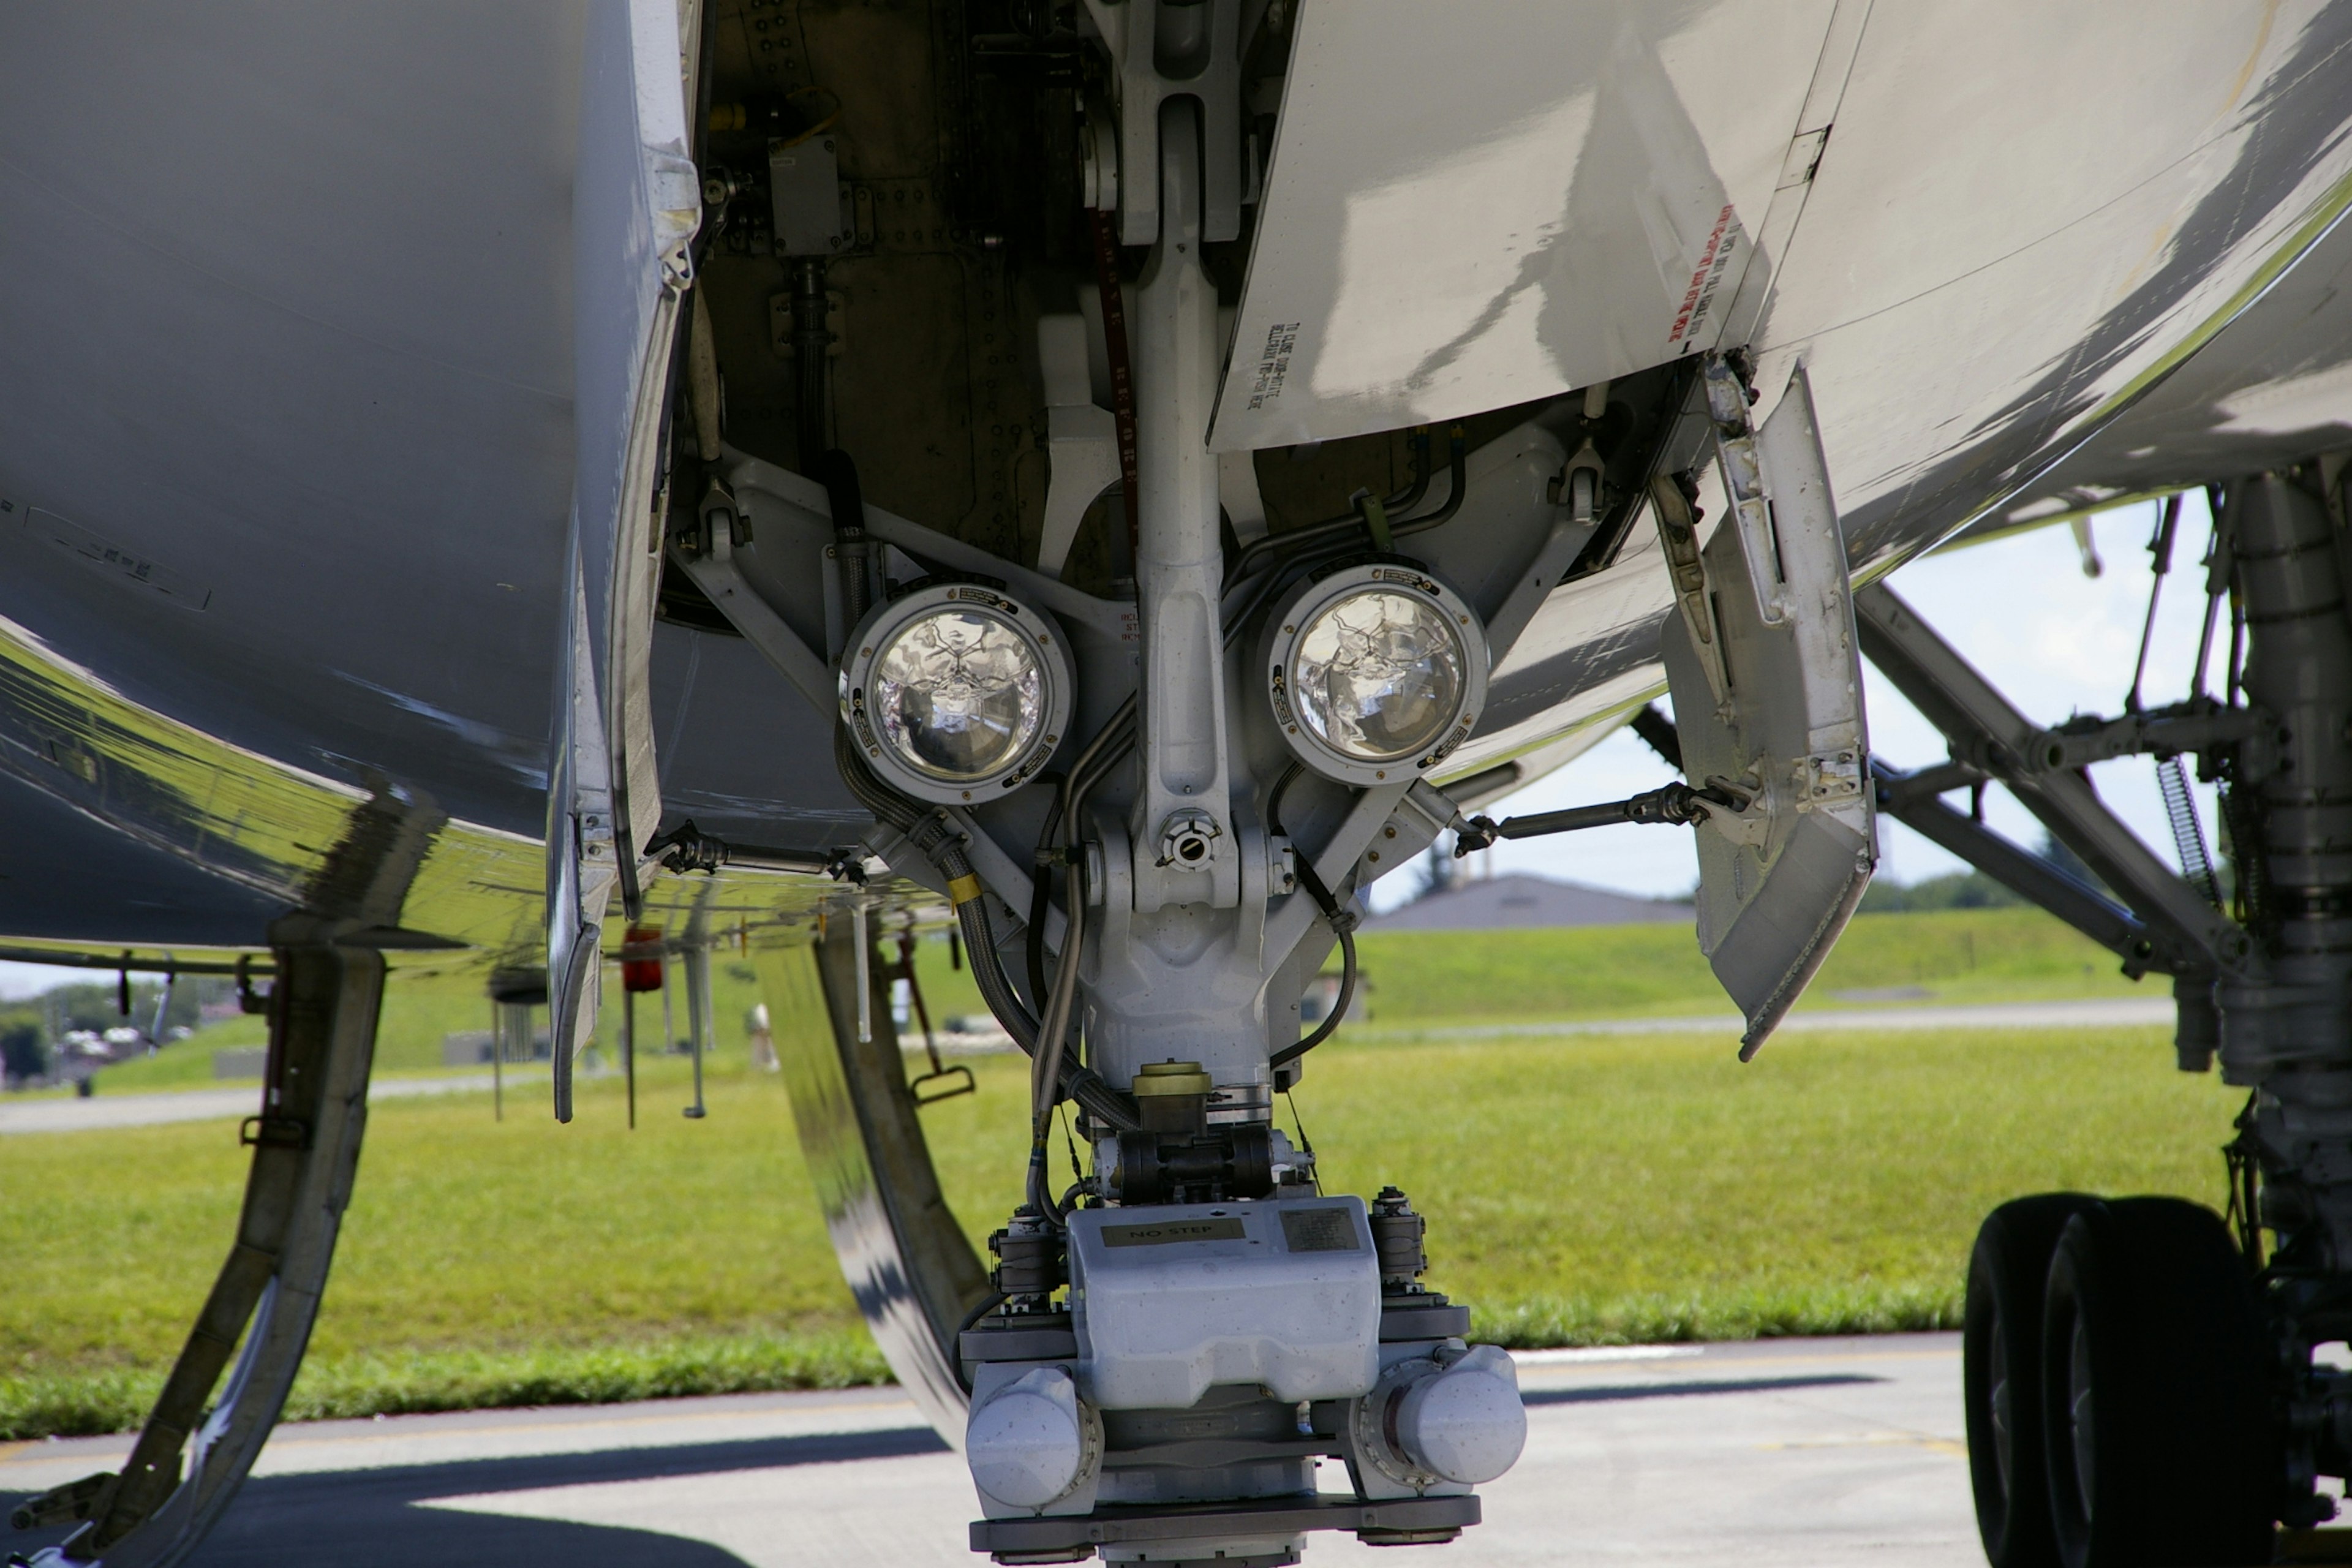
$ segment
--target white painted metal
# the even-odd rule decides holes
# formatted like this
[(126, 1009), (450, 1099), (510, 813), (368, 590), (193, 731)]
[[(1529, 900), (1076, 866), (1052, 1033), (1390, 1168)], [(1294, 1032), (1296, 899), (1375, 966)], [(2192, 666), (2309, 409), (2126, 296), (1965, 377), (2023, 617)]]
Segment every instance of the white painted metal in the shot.
[(1432, 1374), (1415, 1381), (1398, 1402), (1395, 1427), (1400, 1449), (1421, 1468), (1456, 1484), (1475, 1485), (1496, 1479), (1512, 1467), (1525, 1446), (1527, 1417), (1511, 1357), (1498, 1346), (1482, 1345), (1461, 1352), (1449, 1348), (1439, 1351)]
[(1163, 235), (1168, 194), (1155, 186), (1149, 172), (1161, 165), (1168, 108), (1183, 104), (1194, 112), (1188, 139), (1198, 139), (1203, 237), (1213, 242), (1231, 240), (1240, 234), (1243, 149), (1237, 107), (1242, 33), (1240, 0), (1087, 0), (1087, 17), (1106, 43), (1119, 100), (1119, 162), (1129, 174), (1122, 189), (1114, 172), (1108, 182), (1098, 182), (1094, 205), (1119, 207), (1121, 241), (1133, 246), (1152, 245)]
[[(1138, 453), (1141, 488), (1136, 565), (1145, 662), (1139, 700), (1142, 783), (1129, 821), (1137, 910), (1148, 915), (1166, 905), (1200, 903), (1230, 910), (1239, 898), (1239, 856), (1234, 832), (1220, 603), (1224, 568), (1219, 526), (1218, 464), (1202, 441), (1216, 376), (1216, 292), (1201, 264), (1199, 155), (1192, 139), (1194, 104), (1171, 103), (1160, 173), (1165, 229), (1140, 285), (1134, 321), (1138, 380), (1150, 390), (1138, 410)], [(1170, 824), (1180, 818), (1206, 818), (1206, 855), (1180, 861), (1160, 852)]]
[(1004, 1511), (1034, 1512), (1066, 1498), (1078, 1486), (1090, 1458), (1098, 1459), (1101, 1448), (1098, 1418), (1080, 1409), (1076, 1382), (1060, 1365), (1025, 1369), (996, 1388), (975, 1386), (974, 1401), (965, 1429), (965, 1458), (983, 1502), (1004, 1505)]
[(1211, 444), (1221, 450), (1279, 446), (1454, 418), (1601, 382), (1716, 344), (1792, 143), (1834, 6), (1830, 0), (1657, 6), (1454, 5), (1439, 25), (1413, 0), (1351, 0), (1302, 8), (1244, 296)]
[(1355, 1397), (1370, 1392), (1376, 1379), (1381, 1295), (1378, 1266), (1361, 1199), (1339, 1196), (1078, 1211), (1070, 1215), (1068, 1241), (1081, 1394), (1102, 1410), (1190, 1408), (1213, 1386), (1261, 1385), (1275, 1398), (1288, 1401)]
[(1856, 906), (1876, 859), (1872, 799), (1864, 784), (1867, 746), (1847, 557), (1811, 414), (1811, 399), (1801, 372), (1761, 432), (1748, 434), (1745, 400), (1734, 382), (1725, 447), (1748, 449), (1756, 464), (1757, 523), (1720, 527), (1701, 553), (1728, 691), (1718, 702), (1708, 666), (1684, 620), (1670, 622), (1663, 637), (1686, 773), (1695, 784), (1727, 786), (1748, 799), (1742, 810), (1717, 808), (1695, 830), (1700, 875), (1697, 932), (1717, 976), (1747, 1018), (1742, 1057), (1753, 1054), (1799, 995)]
[(1049, 477), (1035, 569), (1050, 577), (1060, 575), (1086, 510), (1097, 497), (1120, 479), (1116, 417), (1094, 402), (1090, 383), (1086, 318), (1080, 313), (1044, 315), (1038, 324), (1039, 362), (1045, 390)]
[(549, 810), (546, 937), (560, 1113), (567, 1110), (570, 1058), (594, 1029), (598, 993), (593, 966), (582, 958), (582, 933), (598, 931), (611, 889), (636, 896), (635, 847), (652, 837), (662, 817), (651, 709), (651, 652), (661, 555), (655, 500), (672, 342), (691, 268), (687, 247), (700, 222), (700, 180), (688, 154), (678, 8), (673, 0), (603, 0), (588, 10), (573, 213), (573, 408), (577, 437), (565, 592), (572, 611), (567, 620)]

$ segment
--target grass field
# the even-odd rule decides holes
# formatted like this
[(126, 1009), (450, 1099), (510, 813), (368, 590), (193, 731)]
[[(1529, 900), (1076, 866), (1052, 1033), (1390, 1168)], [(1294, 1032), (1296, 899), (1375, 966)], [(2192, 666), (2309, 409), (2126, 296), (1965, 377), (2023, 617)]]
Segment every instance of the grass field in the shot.
[[(1332, 1191), (1402, 1184), (1429, 1216), (1433, 1284), (1473, 1304), (1479, 1332), (1514, 1345), (1929, 1328), (1955, 1322), (1965, 1251), (1983, 1210), (2015, 1193), (2064, 1186), (2223, 1196), (2219, 1154), (2236, 1101), (2211, 1079), (2177, 1074), (2160, 1030), (1791, 1036), (1740, 1068), (1727, 1035), (1327, 1045), (1295, 1098)], [(672, 1058), (645, 1064), (639, 1131), (625, 1131), (617, 1082), (584, 1083), (576, 1123), (554, 1127), (538, 1088), (493, 1122), (487, 1095), (386, 1102), (373, 1110), (367, 1151), (296, 1414), (317, 1415), (595, 1399), (872, 1380), (884, 1374), (830, 1258), (777, 1079), (750, 1071), (731, 1046), (712, 1070), (709, 1121), (685, 1121), (685, 1065)], [(111, 1429), (138, 1419), (226, 1248), (245, 1165), (228, 1123), (0, 1140), (0, 1257), (9, 1286), (0, 1321), (0, 1437)], [(1024, 1063), (979, 1059), (980, 1092), (924, 1112), (947, 1190), (977, 1243), (1015, 1201), (1022, 1159)], [(1621, 1006), (1663, 1007), (1667, 983), (1633, 997), (1622, 953), (1608, 984), (1551, 975), (1548, 1005), (1606, 994)], [(1518, 984), (1541, 960), (1488, 934), (1489, 985)], [(1980, 934), (2000, 922), (1974, 912), (1978, 962), (2055, 966), (2044, 945), (2007, 959)], [(1886, 984), (1889, 963), (1850, 936), (1855, 984)], [(1406, 974), (1422, 938), (1366, 962)]]
[[(1656, 925), (1458, 932), (1368, 931), (1359, 938), (1360, 960), (1370, 984), (1370, 1023), (1381, 1026), (1478, 1018), (1487, 1020), (1727, 1014), (1732, 1012), (1686, 925)], [(2009, 908), (1862, 916), (1851, 921), (1800, 1008), (1850, 1006), (1836, 993), (1922, 987), (1939, 1003), (2166, 994), (2160, 989), (2123, 978), (2112, 955), (2036, 910)]]
[[(1731, 1011), (1686, 926), (1664, 924), (1469, 932), (1365, 932), (1359, 940), (1374, 1028), (1475, 1019), (1483, 1022), (1723, 1014)], [(1863, 916), (1853, 920), (1801, 1006), (1853, 1006), (1836, 994), (1923, 987), (1939, 1003), (2161, 994), (2155, 986), (2122, 978), (2111, 955), (2036, 910), (2006, 908)], [(489, 1027), (478, 974), (423, 969), (398, 973), (388, 992), (377, 1057), (380, 1074), (442, 1072), (441, 1042), (446, 1033)], [(103, 1070), (99, 1092), (114, 1093), (211, 1086), (213, 1049), (264, 1043), (263, 1019), (254, 1016), (218, 1025), (155, 1056)], [(968, 972), (951, 969), (943, 941), (919, 944), (919, 973), (935, 1022), (986, 1011)], [(746, 1013), (760, 999), (750, 967), (721, 959), (714, 967), (718, 1034), (722, 1049), (741, 1047)], [(640, 1028), (648, 1039), (659, 1037), (659, 1001), (641, 1000)], [(673, 1018), (675, 1032), (685, 1030), (682, 1007)]]

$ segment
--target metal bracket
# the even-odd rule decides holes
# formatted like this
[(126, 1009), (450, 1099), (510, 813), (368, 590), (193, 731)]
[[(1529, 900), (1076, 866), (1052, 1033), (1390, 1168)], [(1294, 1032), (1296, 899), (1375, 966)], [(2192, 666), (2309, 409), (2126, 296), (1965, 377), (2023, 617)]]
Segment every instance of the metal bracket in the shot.
[[(2032, 735), (2018, 760), (2022, 772), (2033, 774), (2080, 769), (2103, 761), (2146, 753), (2168, 756), (2200, 752), (2227, 745), (2272, 741), (2278, 721), (2258, 709), (2227, 709), (2210, 698), (2108, 720), (2087, 714)], [(2240, 755), (2242, 775), (2253, 782), (2276, 769), (2276, 745), (2261, 746), (2267, 755), (2257, 758)]]
[(1118, 82), (1121, 136), (1117, 159), (1128, 176), (1114, 182), (1120, 205), (1121, 244), (1149, 247), (1160, 237), (1162, 195), (1155, 173), (1161, 168), (1161, 105), (1176, 99), (1197, 100), (1202, 190), (1201, 214), (1202, 239), (1213, 243), (1238, 238), (1244, 173), (1239, 106), (1241, 0), (1086, 0), (1090, 18), (1108, 47)]
[(1086, 320), (1081, 314), (1042, 315), (1038, 323), (1039, 358), (1046, 392), (1048, 431), (1048, 483), (1037, 556), (1037, 571), (1058, 578), (1087, 508), (1122, 475), (1116, 415), (1095, 405), (1088, 380)]
[(1722, 645), (1722, 632), (1717, 622), (1696, 531), (1697, 520), (1692, 504), (1674, 475), (1660, 474), (1651, 486), (1651, 509), (1659, 534), (1678, 611), (1701, 663), (1716, 707), (1720, 710), (1730, 696)]
[[(1857, 905), (1876, 860), (1872, 801), (1862, 786), (1866, 744), (1846, 554), (1820, 447), (1808, 384), (1801, 369), (1760, 433), (1748, 428), (1745, 391), (1727, 361), (1711, 355), (1704, 369), (1719, 458), (1737, 515), (1695, 555), (1685, 548), (1675, 585), (1685, 614), (1666, 624), (1661, 645), (1675, 704), (1685, 773), (1693, 783), (1735, 794), (1741, 805), (1710, 812), (1695, 833), (1700, 872), (1698, 938), (1718, 978), (1748, 1018), (1741, 1057), (1751, 1057), (1803, 990)], [(1694, 542), (1680, 489), (1669, 481), (1652, 493), (1669, 547)]]
[(1714, 422), (1717, 456), (1741, 544), (1759, 619), (1767, 627), (1785, 626), (1791, 612), (1788, 576), (1744, 384), (1726, 356), (1709, 353), (1703, 365), (1703, 382), (1710, 416)]

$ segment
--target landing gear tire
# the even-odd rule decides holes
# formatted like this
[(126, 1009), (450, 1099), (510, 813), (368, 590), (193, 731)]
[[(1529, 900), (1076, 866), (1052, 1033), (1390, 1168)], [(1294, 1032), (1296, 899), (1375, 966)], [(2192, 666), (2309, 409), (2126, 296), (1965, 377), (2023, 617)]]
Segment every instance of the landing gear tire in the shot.
[(2061, 1561), (2050, 1513), (2042, 1419), (2042, 1342), (2045, 1284), (2060, 1236), (2072, 1217), (2098, 1202), (2087, 1194), (2054, 1193), (2019, 1198), (1992, 1210), (1980, 1227), (1970, 1259), (1963, 1322), (1964, 1397), (1970, 1469), (1979, 1533), (1990, 1568), (2060, 1568)]
[(2263, 1314), (2251, 1273), (2221, 1218), (2204, 1207), (2178, 1199), (2147, 1197), (2094, 1204), (2071, 1217), (2059, 1238), (2048, 1276), (2042, 1342), (2043, 1422), (2051, 1516), (2063, 1568), (2235, 1568), (2271, 1561), (2275, 1511), (2284, 1473), (2279, 1434), (2273, 1422)]

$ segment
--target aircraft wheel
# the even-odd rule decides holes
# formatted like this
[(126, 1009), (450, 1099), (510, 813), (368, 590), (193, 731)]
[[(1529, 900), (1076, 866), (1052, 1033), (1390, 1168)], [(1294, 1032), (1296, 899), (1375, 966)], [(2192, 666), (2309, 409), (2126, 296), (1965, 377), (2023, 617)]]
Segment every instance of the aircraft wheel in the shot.
[(2074, 1215), (2098, 1202), (2087, 1194), (2054, 1193), (2020, 1198), (1995, 1208), (1981, 1225), (1970, 1259), (1963, 1323), (1964, 1400), (1971, 1478), (1979, 1533), (1990, 1568), (2059, 1568), (2060, 1559), (2050, 1517), (2042, 1419), (2042, 1340), (2045, 1285), (2060, 1235)]
[(2062, 1231), (2048, 1277), (2042, 1339), (2042, 1406), (2051, 1516), (2063, 1568), (2231, 1568), (2271, 1561), (2276, 1501), (2284, 1479), (2280, 1441), (2270, 1410), (2268, 1335), (2252, 1275), (2219, 1215), (2179, 1199), (2149, 1197), (2098, 1203), (2074, 1214)]

